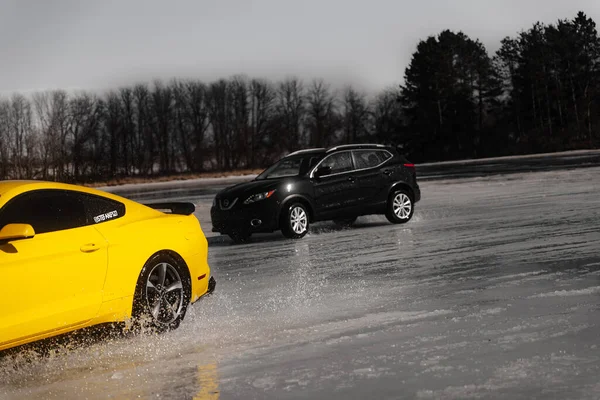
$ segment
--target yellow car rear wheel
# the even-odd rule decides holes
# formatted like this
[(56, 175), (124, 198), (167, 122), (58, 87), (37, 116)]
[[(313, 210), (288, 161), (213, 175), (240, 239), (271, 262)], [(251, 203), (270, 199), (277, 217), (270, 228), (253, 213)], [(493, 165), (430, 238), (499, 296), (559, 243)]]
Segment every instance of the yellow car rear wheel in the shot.
[(177, 328), (185, 316), (191, 295), (191, 282), (188, 268), (182, 260), (174, 254), (164, 252), (160, 252), (151, 257), (144, 266), (139, 276), (134, 297), (133, 310), (133, 318), (135, 326), (143, 331), (163, 332)]

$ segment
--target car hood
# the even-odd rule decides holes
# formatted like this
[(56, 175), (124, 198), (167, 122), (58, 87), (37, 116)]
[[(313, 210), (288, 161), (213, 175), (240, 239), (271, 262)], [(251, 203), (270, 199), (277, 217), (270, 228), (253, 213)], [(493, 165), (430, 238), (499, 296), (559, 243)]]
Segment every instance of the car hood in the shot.
[(224, 189), (219, 192), (216, 197), (219, 198), (227, 198), (231, 199), (238, 198), (244, 198), (251, 195), (265, 191), (273, 190), (277, 188), (282, 181), (278, 179), (276, 180), (255, 180), (248, 182), (241, 183)]

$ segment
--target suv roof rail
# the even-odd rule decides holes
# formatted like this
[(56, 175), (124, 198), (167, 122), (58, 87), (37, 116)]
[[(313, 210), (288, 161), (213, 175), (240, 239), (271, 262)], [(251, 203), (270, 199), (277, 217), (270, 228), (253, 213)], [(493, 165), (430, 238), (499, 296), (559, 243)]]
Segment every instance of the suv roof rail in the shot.
[(309, 152), (320, 151), (324, 151), (327, 149), (323, 148), (310, 148), (306, 149), (298, 150), (289, 154), (288, 155), (288, 156), (305, 153)]
[(353, 144), (339, 145), (331, 148), (327, 150), (327, 153), (341, 149), (360, 149), (365, 148), (369, 149), (380, 148), (385, 148), (386, 146), (379, 144), (367, 143), (363, 143), (361, 144)]

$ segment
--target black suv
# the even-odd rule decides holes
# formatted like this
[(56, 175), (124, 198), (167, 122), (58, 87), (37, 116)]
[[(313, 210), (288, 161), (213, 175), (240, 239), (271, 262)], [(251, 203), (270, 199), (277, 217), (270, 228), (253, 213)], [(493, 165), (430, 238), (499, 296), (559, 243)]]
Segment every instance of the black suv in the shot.
[(391, 223), (405, 223), (411, 219), (415, 205), (421, 198), (414, 165), (408, 161), (393, 147), (374, 144), (336, 146), (327, 150), (323, 148), (302, 150), (289, 154), (265, 170), (252, 181), (235, 185), (222, 190), (216, 195), (211, 209), (212, 231), (228, 235), (236, 242), (244, 242), (254, 233), (280, 231), (288, 238), (301, 238), (308, 232), (310, 222), (331, 220), (341, 225), (351, 225), (359, 215), (384, 214)]

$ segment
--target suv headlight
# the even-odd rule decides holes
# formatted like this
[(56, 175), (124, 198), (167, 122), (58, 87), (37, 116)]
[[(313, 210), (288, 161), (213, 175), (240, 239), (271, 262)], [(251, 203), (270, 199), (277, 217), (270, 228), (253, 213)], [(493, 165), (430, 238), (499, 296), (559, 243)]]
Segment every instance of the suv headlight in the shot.
[(274, 194), (275, 190), (271, 190), (271, 191), (255, 194), (247, 198), (244, 202), (244, 204), (249, 204), (262, 200), (266, 199), (270, 197)]

